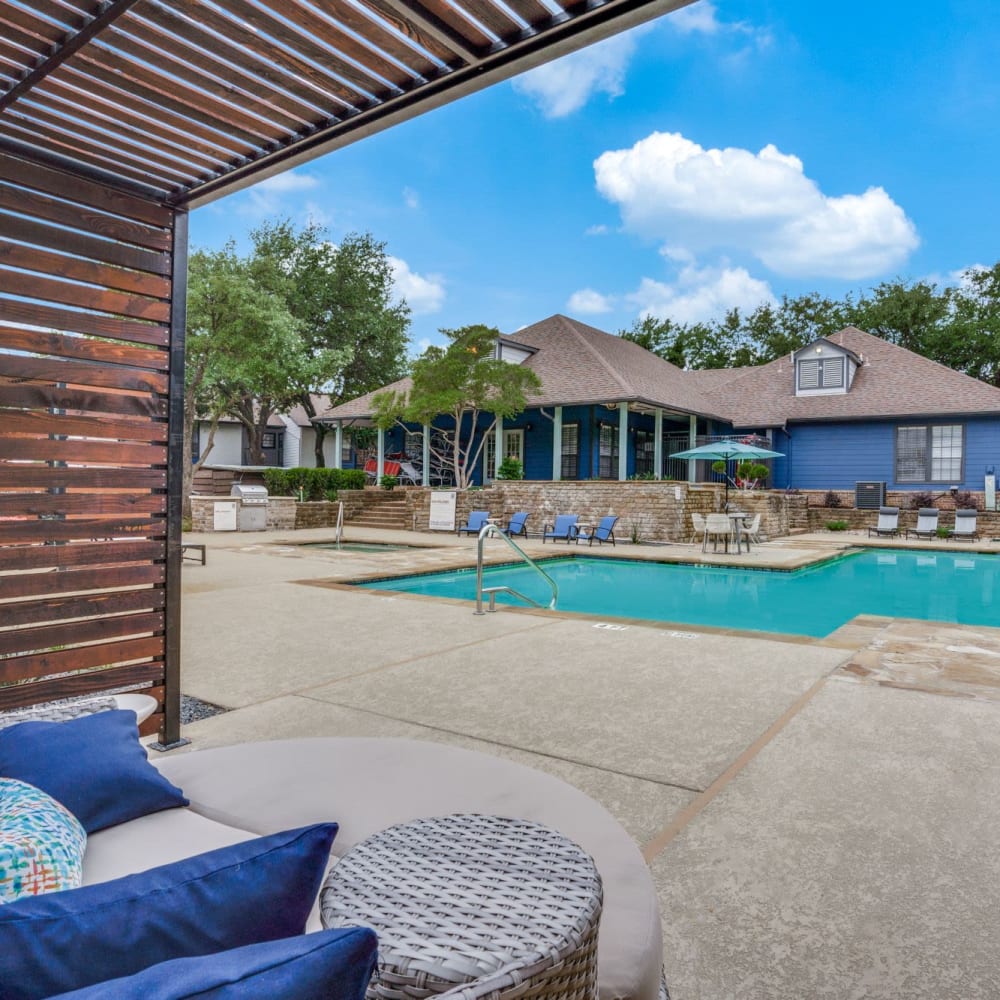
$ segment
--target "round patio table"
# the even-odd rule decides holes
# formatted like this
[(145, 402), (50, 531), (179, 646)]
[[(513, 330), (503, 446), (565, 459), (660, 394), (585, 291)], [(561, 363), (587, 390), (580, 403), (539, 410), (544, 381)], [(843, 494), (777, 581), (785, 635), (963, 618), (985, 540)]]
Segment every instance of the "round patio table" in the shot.
[(324, 927), (369, 926), (379, 934), (379, 961), (367, 992), (368, 1000), (419, 1000), (451, 991), (464, 1000), (484, 996), (573, 1000), (594, 1000), (597, 995), (597, 944), (602, 898), (601, 879), (591, 858), (569, 838), (539, 823), (493, 816), (457, 815), (411, 821), (385, 829), (356, 845), (331, 869), (320, 895), (321, 915)]

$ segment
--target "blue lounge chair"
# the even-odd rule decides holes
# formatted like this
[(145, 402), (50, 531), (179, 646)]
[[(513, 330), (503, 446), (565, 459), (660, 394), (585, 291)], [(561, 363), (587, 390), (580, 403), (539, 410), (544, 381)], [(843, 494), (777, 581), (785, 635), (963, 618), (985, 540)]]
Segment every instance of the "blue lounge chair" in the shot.
[(584, 531), (579, 531), (577, 535), (577, 541), (587, 541), (590, 546), (596, 540), (601, 544), (609, 540), (614, 547), (616, 544), (614, 533), (614, 528), (619, 516), (603, 516), (595, 529), (591, 534)]
[(577, 527), (578, 515), (574, 514), (557, 515), (554, 525), (544, 525), (542, 536), (543, 545), (547, 539), (557, 540), (562, 539), (568, 543), (576, 539), (578, 531)]
[(457, 530), (457, 534), (465, 533), (473, 533), (478, 535), (489, 519), (489, 511), (472, 511), (469, 515), (467, 524), (460, 526)]
[(529, 512), (517, 512), (511, 518), (506, 528), (500, 529), (509, 536), (520, 535), (527, 538), (526, 522), (529, 516)]

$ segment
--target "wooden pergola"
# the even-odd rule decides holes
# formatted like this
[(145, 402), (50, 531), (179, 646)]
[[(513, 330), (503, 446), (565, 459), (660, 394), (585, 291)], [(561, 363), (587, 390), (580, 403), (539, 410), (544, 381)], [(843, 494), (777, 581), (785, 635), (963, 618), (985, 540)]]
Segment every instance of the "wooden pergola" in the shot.
[(126, 0), (0, 0), (0, 710), (126, 686), (146, 686), (161, 705), (143, 729), (166, 748), (180, 741), (181, 457), (188, 210), (476, 90), (691, 2), (674, 0)]

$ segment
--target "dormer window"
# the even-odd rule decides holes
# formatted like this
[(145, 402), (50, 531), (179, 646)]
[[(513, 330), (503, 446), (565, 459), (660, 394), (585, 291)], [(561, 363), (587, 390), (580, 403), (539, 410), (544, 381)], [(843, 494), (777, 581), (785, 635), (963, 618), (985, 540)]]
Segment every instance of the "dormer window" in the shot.
[(856, 372), (861, 363), (860, 357), (843, 347), (825, 338), (821, 339), (799, 350), (793, 355), (795, 380), (794, 391), (797, 396), (829, 395), (842, 394), (849, 391)]
[(798, 390), (805, 390), (845, 388), (845, 363), (846, 359), (842, 356), (829, 356), (825, 357), (803, 358), (798, 363)]

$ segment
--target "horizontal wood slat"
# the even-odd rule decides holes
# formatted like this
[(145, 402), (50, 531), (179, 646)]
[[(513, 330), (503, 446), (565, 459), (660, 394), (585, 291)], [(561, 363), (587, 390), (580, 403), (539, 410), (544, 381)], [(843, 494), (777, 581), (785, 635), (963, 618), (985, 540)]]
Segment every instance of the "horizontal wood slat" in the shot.
[(166, 475), (165, 471), (136, 468), (89, 468), (30, 466), (9, 464), (0, 464), (0, 488), (11, 489), (20, 487), (41, 488), (91, 489), (96, 488), (129, 490), (166, 488)]
[(166, 526), (163, 519), (109, 517), (105, 519), (86, 518), (67, 520), (45, 520), (5, 521), (0, 528), (0, 541), (7, 545), (23, 543), (58, 541), (113, 539), (122, 536), (150, 537), (165, 536)]
[[(166, 402), (163, 398), (122, 394), (102, 393), (81, 389), (41, 385), (5, 383), (0, 380), (0, 407), (4, 406), (39, 409), (55, 408), (86, 413), (102, 413), (160, 418), (166, 418)], [(0, 379), (2, 378), (2, 357), (0, 357)]]
[(94, 695), (116, 688), (147, 683), (157, 685), (163, 683), (164, 667), (162, 661), (157, 660), (152, 662), (70, 675), (64, 677), (7, 687), (0, 687), (0, 710), (10, 710), (57, 699)]
[(0, 659), (0, 683), (8, 683), (33, 678), (50, 677), (54, 674), (103, 666), (133, 660), (143, 660), (164, 655), (164, 640), (162, 636), (153, 636), (68, 649)]
[(120, 588), (164, 583), (165, 567), (161, 564), (150, 565), (78, 570), (69, 570), (60, 572), (22, 573), (0, 576), (0, 599), (24, 598), (73, 593), (81, 591)]
[(22, 653), (62, 646), (161, 632), (164, 627), (165, 616), (161, 611), (142, 614), (128, 615), (20, 629), (0, 630), (0, 655)]
[(165, 350), (151, 346), (145, 347), (124, 344), (109, 340), (23, 329), (0, 325), (0, 348), (45, 355), (123, 365), (155, 371), (166, 371), (169, 364), (169, 355)]
[(167, 377), (164, 373), (107, 365), (96, 365), (81, 361), (17, 356), (0, 353), (0, 374), (17, 379), (28, 379), (46, 382), (66, 382), (80, 387), (87, 386), (109, 389), (120, 389), (134, 392), (165, 393), (167, 388)]
[(172, 219), (172, 211), (149, 200), (142, 199), (81, 177), (4, 154), (0, 154), (0, 179), (46, 194), (75, 201), (79, 205), (94, 208), (169, 230)]
[[(106, 416), (79, 416), (61, 413), (13, 411), (0, 412), (0, 421), (5, 432), (12, 435), (28, 434), (37, 435), (76, 435), (122, 441), (166, 442), (168, 435), (167, 423), (123, 419)], [(4, 334), (0, 328), (0, 338)]]
[(24, 516), (46, 514), (79, 514), (108, 515), (128, 513), (143, 513), (164, 515), (166, 511), (166, 494), (108, 493), (12, 493), (0, 492), (0, 515), (9, 516), (16, 514)]
[(171, 237), (168, 230), (143, 224), (139, 222), (98, 211), (89, 207), (60, 200), (8, 183), (0, 183), (0, 206), (37, 219), (64, 225), (110, 239), (116, 240), (159, 251), (169, 251), (171, 247)]
[(163, 277), (71, 257), (48, 250), (16, 244), (0, 239), (0, 261), (8, 266), (31, 270), (41, 273), (58, 275), (63, 278), (100, 286), (107, 289), (131, 293), (152, 298), (166, 299), (169, 292), (169, 284)]
[[(0, 267), (0, 284), (8, 294), (66, 305), (163, 323), (169, 320), (169, 304), (160, 300), (143, 297), (37, 275)], [(17, 257), (18, 253), (15, 249), (10, 256)]]
[(110, 241), (86, 234), (0, 212), (0, 235), (18, 241), (34, 244), (44, 248), (72, 254), (120, 267), (165, 276), (170, 274), (170, 259), (168, 254)]
[[(165, 542), (161, 541), (122, 541), (91, 543), (87, 542), (57, 545), (0, 545), (0, 570), (22, 570), (46, 567), (52, 568), (81, 567), (144, 561), (163, 560), (166, 555)], [(2, 608), (0, 608), (0, 625), (7, 624)]]
[[(0, 438), (0, 460), (18, 459), (36, 461), (56, 461), (118, 465), (166, 465), (167, 451), (165, 446), (77, 440), (60, 441), (47, 438), (11, 438)], [(0, 486), (2, 486), (2, 473), (0, 473)]]
[(146, 610), (162, 609), (165, 604), (165, 594), (163, 588), (157, 587), (118, 593), (68, 597), (0, 604), (0, 616), (6, 626), (26, 625), (75, 618), (84, 618)]

